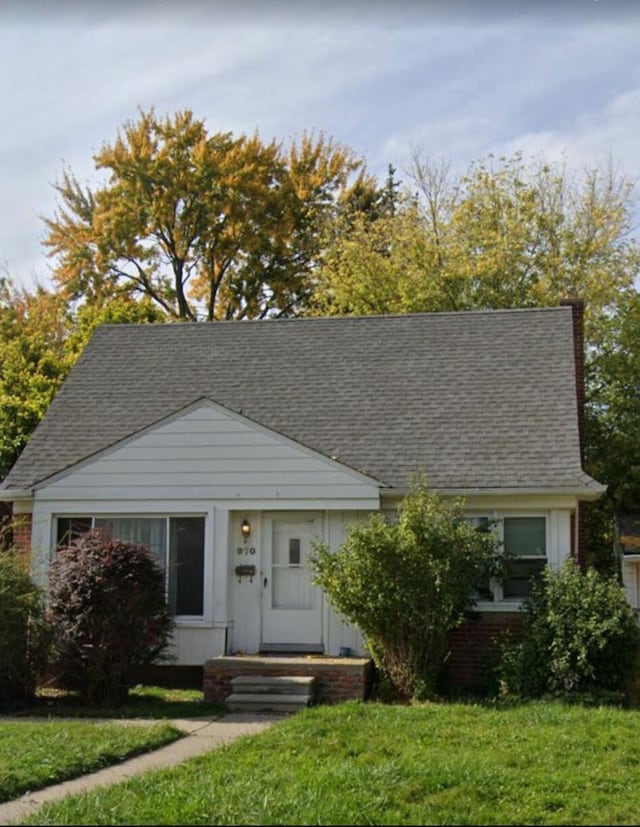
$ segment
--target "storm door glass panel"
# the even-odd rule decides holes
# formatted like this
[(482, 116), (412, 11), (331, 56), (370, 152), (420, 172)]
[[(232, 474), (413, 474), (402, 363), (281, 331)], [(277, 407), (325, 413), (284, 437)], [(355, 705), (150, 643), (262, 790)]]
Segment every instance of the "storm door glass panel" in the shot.
[(201, 616), (203, 612), (204, 566), (204, 517), (171, 517), (170, 522), (170, 565), (169, 588), (169, 604), (173, 614), (182, 615)]
[(544, 517), (510, 517), (504, 519), (504, 551), (508, 558), (506, 562), (507, 574), (503, 582), (503, 598), (524, 598), (530, 595), (533, 582), (540, 576), (546, 564), (546, 521)]
[(311, 582), (311, 574), (306, 564), (308, 553), (310, 549), (310, 539), (302, 523), (279, 523), (275, 522), (273, 528), (272, 561), (272, 609), (312, 609), (314, 605), (314, 592)]
[(166, 518), (96, 518), (95, 523), (96, 527), (106, 529), (111, 536), (122, 541), (142, 545), (149, 549), (164, 571), (166, 567), (166, 551), (167, 547), (166, 528)]

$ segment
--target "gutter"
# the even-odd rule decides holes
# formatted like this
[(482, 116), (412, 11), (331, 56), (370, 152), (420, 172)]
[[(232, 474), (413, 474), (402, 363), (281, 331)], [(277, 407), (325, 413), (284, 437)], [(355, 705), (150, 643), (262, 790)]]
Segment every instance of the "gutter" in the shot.
[[(436, 487), (432, 489), (437, 494), (447, 496), (465, 497), (483, 495), (492, 496), (507, 495), (572, 495), (586, 501), (593, 501), (599, 499), (606, 491), (606, 486), (599, 484), (597, 486), (581, 488), (510, 487), (488, 488), (440, 488)], [(381, 496), (396, 496), (403, 497), (409, 494), (412, 489), (404, 487), (402, 488), (381, 490)]]

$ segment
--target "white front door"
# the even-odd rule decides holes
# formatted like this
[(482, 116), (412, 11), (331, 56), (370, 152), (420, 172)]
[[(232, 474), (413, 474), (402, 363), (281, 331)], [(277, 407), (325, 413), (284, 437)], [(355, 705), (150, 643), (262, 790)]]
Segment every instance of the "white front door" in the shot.
[(274, 515), (266, 518), (264, 537), (262, 605), (262, 648), (269, 649), (322, 651), (322, 591), (311, 584), (312, 576), (308, 563), (313, 541), (321, 539), (321, 518), (295, 515)]

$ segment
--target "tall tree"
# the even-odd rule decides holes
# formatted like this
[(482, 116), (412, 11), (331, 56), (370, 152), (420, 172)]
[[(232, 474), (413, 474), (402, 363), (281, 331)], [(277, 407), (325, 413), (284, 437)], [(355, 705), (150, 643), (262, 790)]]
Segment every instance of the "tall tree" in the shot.
[(600, 549), (613, 548), (613, 514), (626, 511), (640, 511), (640, 292), (629, 291), (621, 297), (617, 311), (602, 324), (599, 347), (592, 349), (587, 365), (587, 386), (589, 390), (587, 409), (587, 461), (590, 472), (607, 486), (607, 494), (593, 508), (600, 519), (591, 521), (596, 526), (590, 537), (593, 557), (598, 556)]
[(125, 124), (113, 144), (106, 144), (94, 157), (96, 168), (109, 172), (107, 183), (95, 189), (83, 188), (70, 171), (65, 171), (57, 189), (62, 203), (54, 217), (46, 220), (48, 234), (45, 243), (56, 258), (54, 277), (66, 298), (100, 304), (109, 296), (142, 294), (152, 299), (168, 317), (183, 320), (263, 317), (290, 314), (305, 303), (311, 287), (309, 277), (317, 261), (327, 223), (354, 190), (374, 190), (374, 183), (352, 151), (323, 136), (305, 135), (287, 151), (277, 142), (263, 143), (257, 135), (235, 137), (230, 133), (208, 134), (204, 123), (187, 110), (161, 119), (152, 110)]
[(630, 288), (640, 269), (640, 247), (629, 237), (633, 207), (631, 185), (612, 168), (592, 170), (580, 177), (570, 175), (562, 165), (526, 164), (520, 155), (473, 164), (466, 174), (455, 179), (447, 165), (436, 164), (415, 154), (410, 172), (414, 190), (406, 190), (399, 209), (379, 221), (354, 222), (351, 229), (334, 237), (318, 279), (313, 304), (315, 312), (364, 314), (553, 305), (570, 290), (577, 292), (587, 301), (589, 337), (597, 337), (600, 322), (615, 307), (621, 292)]
[(15, 461), (96, 327), (102, 323), (119, 323), (160, 321), (161, 315), (148, 301), (135, 301), (124, 296), (107, 301), (99, 307), (84, 304), (72, 312), (60, 296), (39, 287), (32, 292), (23, 287), (16, 286), (9, 276), (0, 279), (0, 479), (6, 473)]
[(21, 451), (30, 435), (44, 413), (70, 367), (70, 360), (65, 348), (69, 320), (62, 303), (58, 297), (39, 287), (34, 293), (15, 286), (9, 277), (4, 277), (0, 282), (0, 477), (9, 469)]

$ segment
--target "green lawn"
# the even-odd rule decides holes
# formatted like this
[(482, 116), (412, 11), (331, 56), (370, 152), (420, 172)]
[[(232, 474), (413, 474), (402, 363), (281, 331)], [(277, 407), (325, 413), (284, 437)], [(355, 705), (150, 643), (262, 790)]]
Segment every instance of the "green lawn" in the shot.
[(640, 712), (609, 707), (586, 707), (540, 702), (503, 708), (458, 704), (390, 706), (352, 702), (336, 707), (316, 707), (297, 714), (254, 737), (238, 741), (169, 770), (157, 771), (112, 788), (54, 803), (38, 811), (27, 824), (463, 824), (637, 824), (640, 811)]
[(45, 721), (0, 721), (0, 801), (9, 800), (27, 792), (114, 764), (126, 758), (166, 744), (181, 736), (180, 732), (168, 724), (137, 725), (55, 720)]

